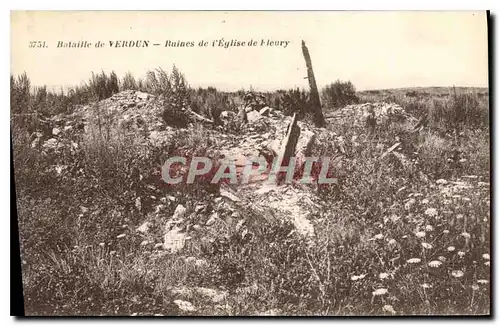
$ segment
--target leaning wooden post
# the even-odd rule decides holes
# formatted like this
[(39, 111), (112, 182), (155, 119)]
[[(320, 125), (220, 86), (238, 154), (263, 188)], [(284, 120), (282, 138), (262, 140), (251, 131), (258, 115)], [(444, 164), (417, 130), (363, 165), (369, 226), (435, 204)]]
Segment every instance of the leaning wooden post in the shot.
[(319, 94), (316, 83), (312, 66), (311, 60), (308, 49), (306, 46), (304, 41), (302, 39), (302, 50), (304, 58), (306, 62), (308, 77), (309, 84), (310, 88), (310, 101), (312, 106), (314, 117), (316, 127), (324, 127), (326, 123), (322, 112), (320, 99)]

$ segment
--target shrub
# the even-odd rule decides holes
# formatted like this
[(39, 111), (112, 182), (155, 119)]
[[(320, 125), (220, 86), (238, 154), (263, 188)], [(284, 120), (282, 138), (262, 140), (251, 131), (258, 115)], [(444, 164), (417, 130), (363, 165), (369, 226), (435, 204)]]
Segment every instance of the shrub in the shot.
[(354, 85), (350, 81), (344, 82), (338, 80), (326, 86), (322, 89), (321, 94), (323, 105), (329, 108), (339, 108), (351, 104), (358, 103), (359, 99), (356, 95), (356, 91)]

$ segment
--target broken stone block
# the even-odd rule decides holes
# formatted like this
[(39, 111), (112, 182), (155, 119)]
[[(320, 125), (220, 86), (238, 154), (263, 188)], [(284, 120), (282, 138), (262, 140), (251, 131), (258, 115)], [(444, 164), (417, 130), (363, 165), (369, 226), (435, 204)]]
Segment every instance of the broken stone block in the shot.
[(184, 248), (185, 245), (186, 235), (185, 233), (181, 233), (181, 229), (178, 227), (174, 227), (174, 228), (166, 233), (164, 237), (164, 241), (163, 246), (165, 250), (169, 250), (173, 253), (175, 253), (179, 251)]
[(251, 111), (247, 113), (247, 119), (249, 123), (255, 122), (262, 118), (262, 116), (259, 112), (255, 111)]
[(172, 217), (172, 220), (178, 220), (183, 219), (183, 218), (185, 215), (187, 210), (183, 205), (179, 204), (176, 208)]
[(262, 116), (266, 116), (269, 115), (270, 111), (270, 108), (266, 106), (267, 107), (262, 108), (259, 112)]

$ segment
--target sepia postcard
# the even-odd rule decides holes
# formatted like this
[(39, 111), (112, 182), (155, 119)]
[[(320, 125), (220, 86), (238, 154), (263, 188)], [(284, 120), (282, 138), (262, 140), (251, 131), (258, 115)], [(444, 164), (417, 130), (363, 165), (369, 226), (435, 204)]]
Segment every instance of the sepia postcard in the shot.
[(11, 13), (10, 114), (12, 153), (13, 240), (12, 293), (14, 311), (29, 316), (365, 316), (460, 315), (489, 316), (491, 312), (491, 203), (488, 11), (15, 11)]

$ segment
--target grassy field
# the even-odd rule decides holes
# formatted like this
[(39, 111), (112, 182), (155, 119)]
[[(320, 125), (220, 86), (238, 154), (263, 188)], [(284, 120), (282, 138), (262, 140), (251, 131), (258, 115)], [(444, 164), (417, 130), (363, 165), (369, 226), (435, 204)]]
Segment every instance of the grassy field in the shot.
[[(351, 102), (388, 102), (398, 104), (418, 119), (427, 115), (429, 124), (415, 132), (410, 126), (398, 124), (379, 126), (372, 134), (364, 127), (330, 121), (326, 129), (345, 139), (343, 175), (340, 185), (317, 193), (328, 207), (312, 218), (317, 234), (312, 242), (294, 233), (291, 223), (265, 218), (246, 211), (236, 211), (245, 221), (244, 229), (237, 223), (229, 223), (235, 212), (220, 210), (218, 219), (224, 222), (206, 226), (211, 207), (219, 207), (219, 189), (186, 187), (177, 189), (162, 188), (149, 176), (165, 156), (180, 151), (201, 154), (218, 148), (218, 138), (210, 136), (215, 132), (230, 135), (239, 130), (220, 130), (196, 125), (178, 130), (161, 149), (146, 145), (141, 134), (119, 134), (106, 124), (97, 109), (84, 130), (61, 139), (62, 147), (47, 149), (33, 145), (32, 133), (43, 128), (37, 116), (52, 117), (58, 114), (70, 114), (75, 107), (91, 102), (85, 90), (76, 90), (73, 95), (32, 93), (22, 77), (12, 78), (11, 108), (15, 174), (25, 305), (27, 315), (403, 315), (436, 314), (490, 314), (490, 141), (488, 89), (420, 88), (357, 92)], [(165, 107), (175, 113), (185, 102), (196, 103), (194, 111), (211, 119), (218, 114), (211, 109), (235, 111), (245, 92), (225, 93), (213, 89), (193, 91), (182, 78), (172, 73), (163, 78), (174, 78), (179, 87), (167, 97)], [(187, 208), (186, 219), (194, 219), (189, 228), (190, 242), (181, 251), (171, 254), (155, 245), (165, 223), (175, 212), (180, 204)], [(160, 227), (146, 238), (135, 230), (150, 215)], [(155, 94), (154, 83), (138, 82), (128, 75), (127, 87)], [(281, 110), (283, 92), (264, 94), (267, 102)], [(94, 82), (98, 85), (112, 85), (93, 99), (105, 99), (125, 86)], [(399, 155), (382, 156), (396, 141), (401, 143)], [(318, 151), (326, 155), (332, 150), (327, 140)], [(293, 104), (298, 106), (307, 99), (296, 93)], [(338, 109), (333, 107), (324, 107), (325, 115)]]

